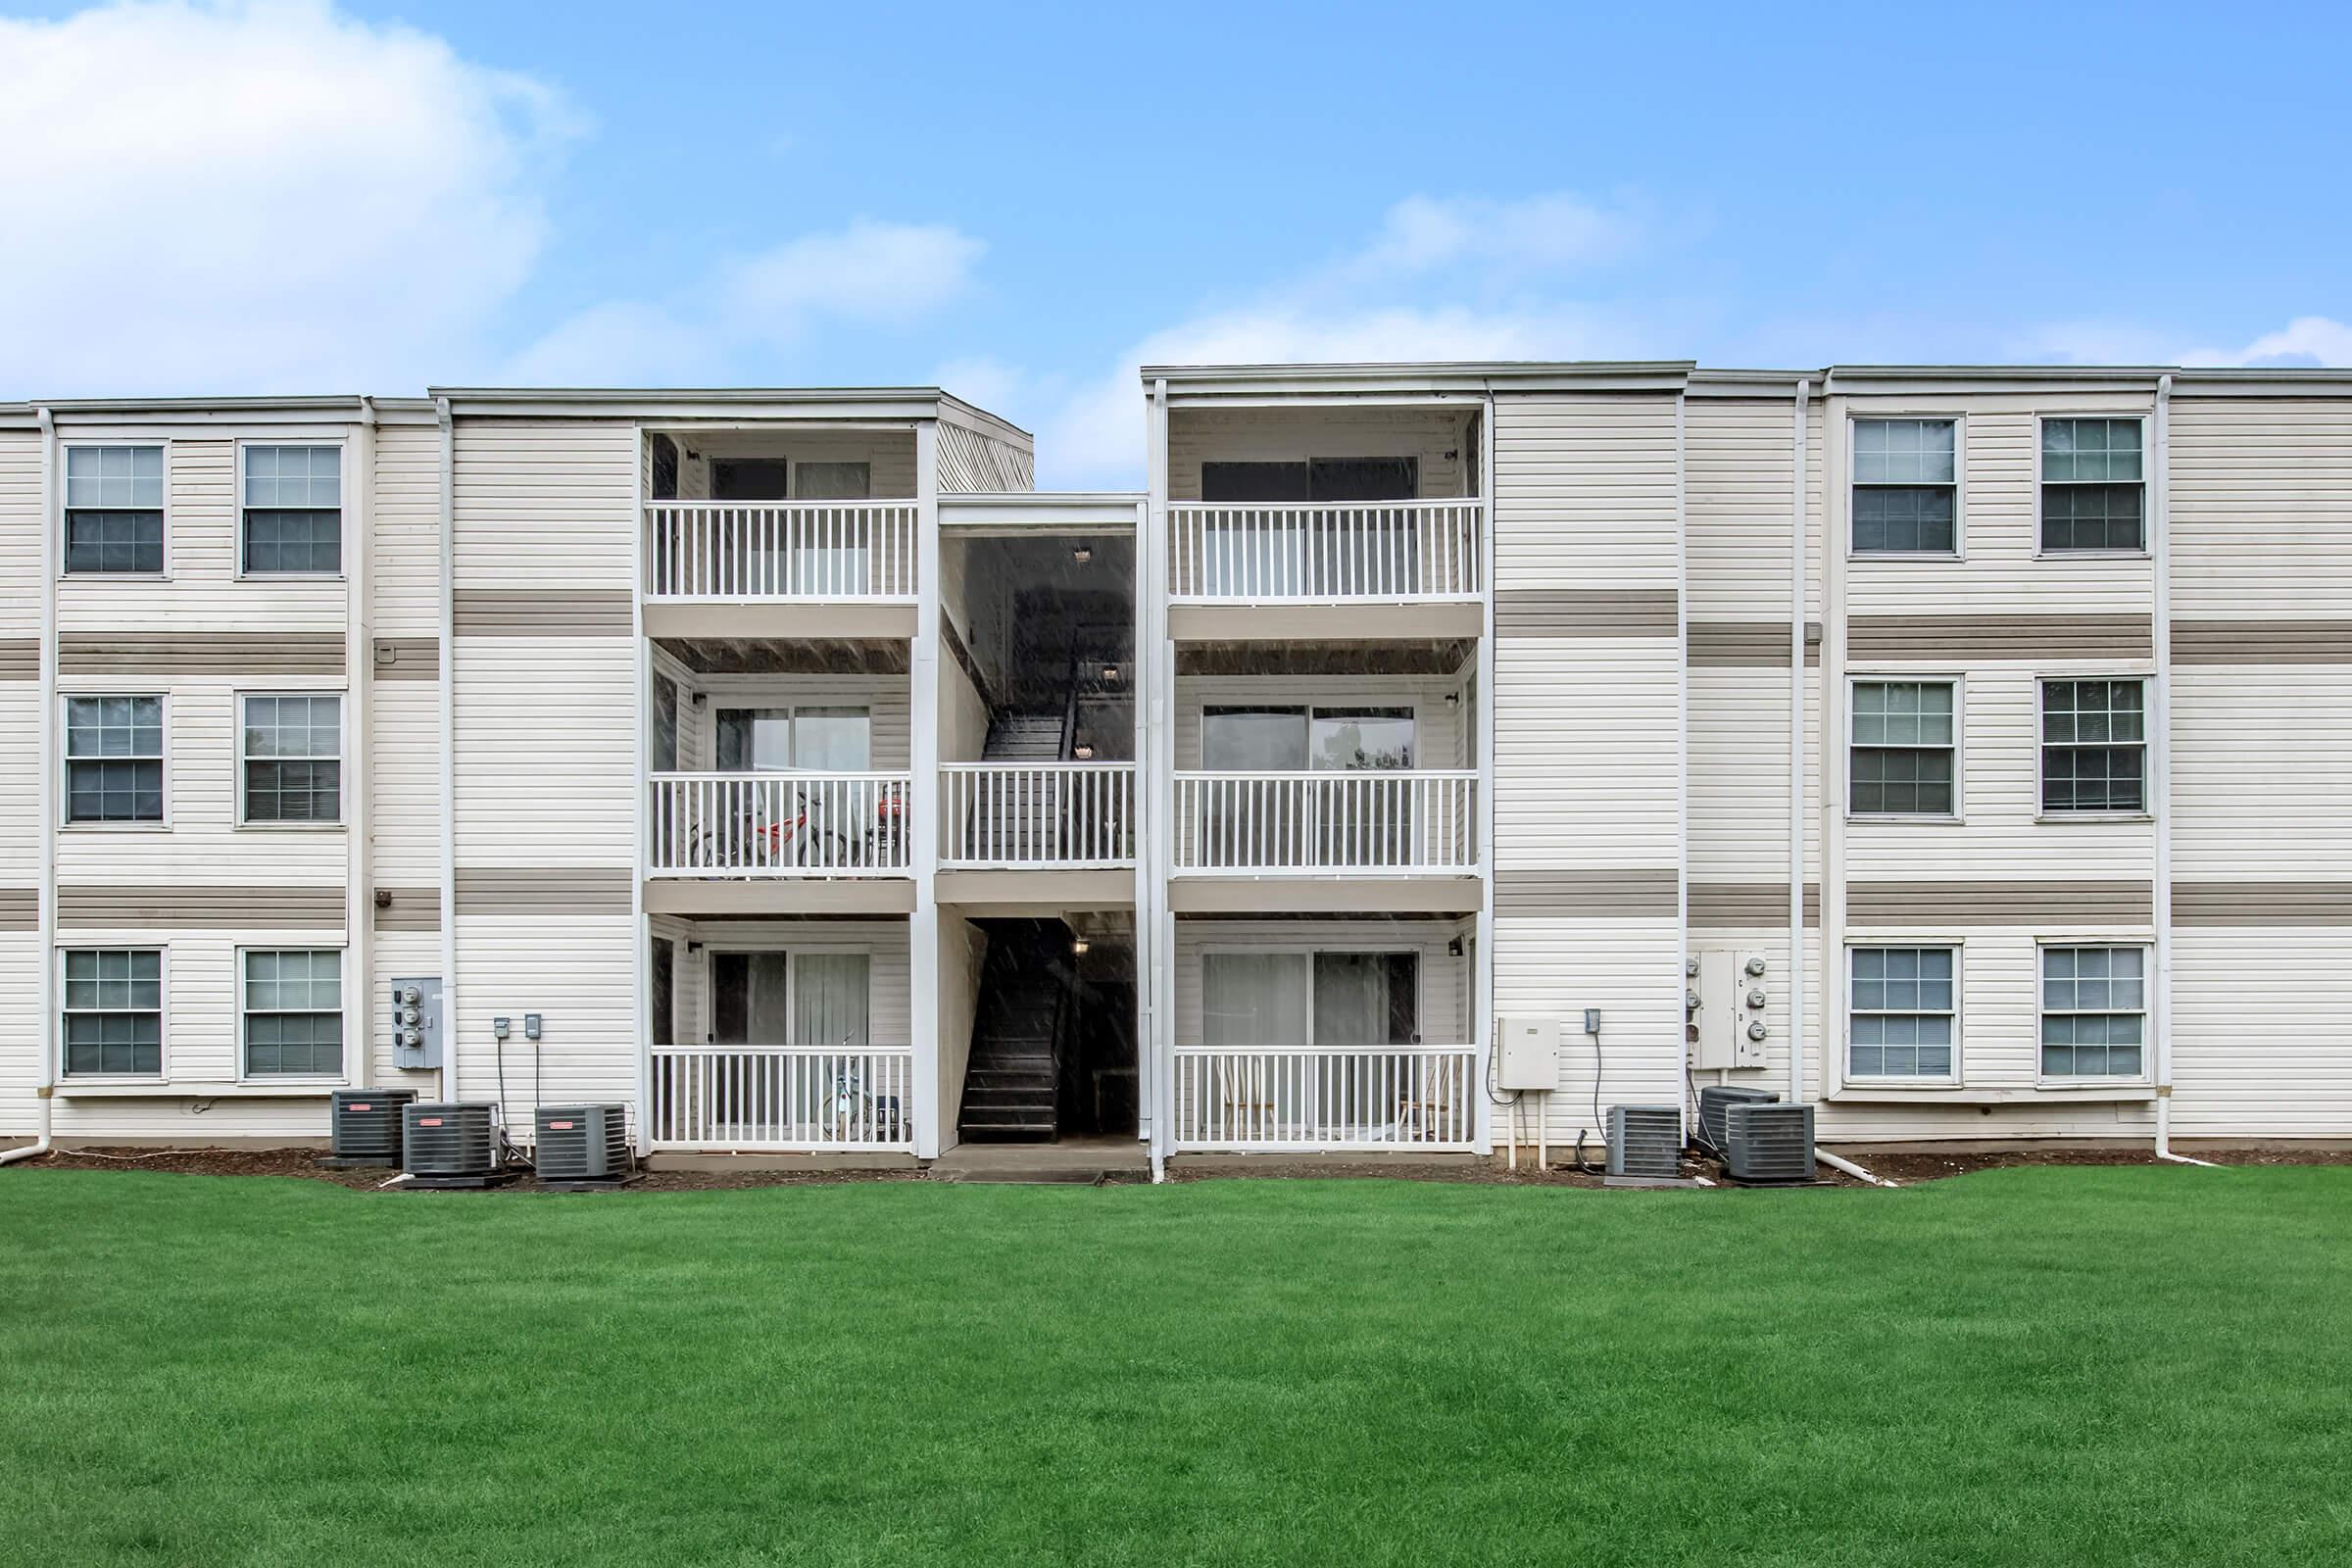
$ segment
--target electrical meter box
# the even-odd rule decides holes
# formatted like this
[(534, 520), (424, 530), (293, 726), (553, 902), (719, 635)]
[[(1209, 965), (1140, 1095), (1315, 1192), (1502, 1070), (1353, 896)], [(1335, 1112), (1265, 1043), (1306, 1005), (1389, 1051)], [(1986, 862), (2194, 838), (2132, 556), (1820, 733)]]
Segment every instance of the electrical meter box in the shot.
[(435, 977), (393, 979), (390, 988), (390, 1005), (396, 1067), (403, 1069), (432, 1069), (443, 1065), (444, 1034), (441, 978)]
[(1762, 953), (1719, 950), (1696, 953), (1697, 974), (1688, 985), (1698, 1002), (1690, 1016), (1690, 1065), (1696, 1070), (1740, 1069), (1765, 1066), (1768, 1032), (1765, 1019), (1770, 984), (1775, 979)]
[(1560, 1024), (1558, 1018), (1504, 1017), (1496, 1020), (1497, 1054), (1497, 1086), (1503, 1090), (1555, 1091), (1559, 1086)]

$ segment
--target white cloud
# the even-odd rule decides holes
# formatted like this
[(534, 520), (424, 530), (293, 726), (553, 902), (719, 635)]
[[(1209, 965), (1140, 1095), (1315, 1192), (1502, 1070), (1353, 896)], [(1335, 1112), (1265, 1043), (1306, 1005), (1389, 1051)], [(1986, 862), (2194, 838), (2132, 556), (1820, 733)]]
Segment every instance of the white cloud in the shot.
[(2352, 325), (2325, 317), (2311, 316), (2294, 318), (2283, 329), (2261, 335), (2237, 351), (2192, 351), (2182, 363), (2247, 366), (2352, 366)]
[[(1043, 423), (1038, 445), (1045, 483), (1130, 486), (1139, 483), (1145, 426), (1138, 368), (1145, 364), (1315, 363), (1609, 357), (1637, 353), (1642, 328), (1619, 311), (1560, 299), (1562, 287), (1590, 281), (1594, 269), (1635, 249), (1642, 228), (1633, 218), (1560, 193), (1510, 202), (1410, 198), (1393, 206), (1365, 246), (1237, 308), (1209, 311), (1151, 335), (1121, 356), (1115, 368), (1078, 387)], [(1455, 299), (1433, 305), (1405, 299), (1429, 293), (1433, 279)]]
[(0, 293), (21, 303), (0, 355), (0, 393), (29, 395), (418, 386), (470, 360), (491, 317), (530, 273), (547, 232), (538, 182), (576, 122), (559, 95), (529, 77), (469, 63), (429, 34), (351, 20), (317, 0), (217, 4), (141, 0), (100, 6), (58, 21), (0, 21), (0, 139), (17, 152), (0, 163), (0, 205), (19, 220), (0, 256)]
[(2181, 336), (2127, 323), (2107, 321), (2080, 321), (2049, 326), (2022, 341), (2021, 353), (2070, 364), (2106, 365), (2257, 367), (2352, 367), (2352, 325), (2327, 317), (2307, 316), (2292, 318), (2284, 328), (2262, 334), (2236, 348), (2199, 347)]

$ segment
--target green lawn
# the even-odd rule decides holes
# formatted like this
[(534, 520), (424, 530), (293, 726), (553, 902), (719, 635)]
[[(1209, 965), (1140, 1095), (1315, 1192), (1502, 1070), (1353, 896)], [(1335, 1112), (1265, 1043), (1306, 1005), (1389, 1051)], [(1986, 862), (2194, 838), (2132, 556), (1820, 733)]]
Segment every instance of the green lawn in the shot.
[(1102, 1190), (890, 1184), (582, 1198), (360, 1194), (316, 1183), (146, 1174), (0, 1172), (0, 1561), (179, 1563), (1411, 1563), (1908, 1564), (2352, 1562), (2352, 1168), (2181, 1169), (2009, 1170), (1894, 1192), (1609, 1193), (1381, 1182), (1222, 1182)]

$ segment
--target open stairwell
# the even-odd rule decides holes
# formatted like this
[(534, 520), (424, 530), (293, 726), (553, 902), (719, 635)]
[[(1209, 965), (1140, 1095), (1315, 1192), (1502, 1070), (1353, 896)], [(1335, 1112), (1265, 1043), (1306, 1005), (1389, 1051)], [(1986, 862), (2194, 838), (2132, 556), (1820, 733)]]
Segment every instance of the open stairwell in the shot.
[(1058, 1083), (1075, 1019), (1073, 975), (1069, 964), (1070, 931), (1061, 921), (1047, 919), (1000, 919), (981, 922), (989, 935), (958, 1124), (961, 1138), (975, 1142), (1054, 1142), (1059, 1133)]

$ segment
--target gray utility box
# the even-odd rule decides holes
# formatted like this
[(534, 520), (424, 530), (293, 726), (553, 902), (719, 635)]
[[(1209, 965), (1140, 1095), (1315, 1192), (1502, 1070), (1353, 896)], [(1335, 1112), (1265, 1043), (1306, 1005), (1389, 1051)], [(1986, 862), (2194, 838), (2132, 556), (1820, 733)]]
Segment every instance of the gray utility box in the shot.
[(625, 1107), (616, 1103), (538, 1106), (535, 1119), (534, 1161), (538, 1178), (544, 1182), (619, 1181), (629, 1170), (629, 1150), (625, 1122)]
[(396, 1067), (403, 1069), (433, 1069), (444, 1064), (444, 1032), (441, 977), (395, 978), (391, 983), (389, 1000)]
[(1609, 1177), (1673, 1182), (1681, 1178), (1682, 1130), (1680, 1106), (1616, 1105), (1608, 1108), (1606, 1173)]
[(1725, 1152), (1727, 1174), (1736, 1181), (1752, 1184), (1808, 1183), (1815, 1179), (1814, 1107), (1806, 1104), (1737, 1104), (1727, 1110), (1728, 1146)]
[(1735, 1104), (1775, 1102), (1779, 1097), (1775, 1093), (1757, 1088), (1738, 1085), (1709, 1085), (1700, 1088), (1698, 1094), (1701, 1136), (1708, 1148), (1722, 1155), (1729, 1148), (1728, 1112)]

